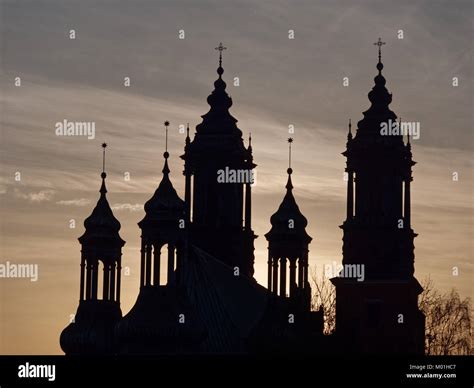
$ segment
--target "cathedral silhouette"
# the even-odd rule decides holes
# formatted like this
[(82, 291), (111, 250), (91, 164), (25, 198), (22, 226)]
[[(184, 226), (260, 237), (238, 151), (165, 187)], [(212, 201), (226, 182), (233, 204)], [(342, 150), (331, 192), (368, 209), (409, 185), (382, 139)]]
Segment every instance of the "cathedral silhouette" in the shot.
[[(120, 307), (122, 248), (126, 242), (119, 236), (120, 222), (115, 218), (107, 200), (104, 144), (104, 162), (99, 200), (91, 215), (84, 221), (85, 231), (81, 237), (80, 300), (75, 320), (64, 329), (60, 338), (61, 349), (68, 355), (118, 354), (123, 355), (147, 355), (340, 354), (344, 353), (391, 354), (424, 354), (424, 316), (418, 308), (417, 300), (422, 288), (414, 276), (414, 239), (416, 235), (411, 227), (410, 188), (413, 162), (409, 135), (406, 144), (402, 135), (383, 136), (380, 131), (381, 123), (396, 122), (397, 115), (388, 108), (393, 98), (385, 86), (386, 81), (382, 74), (381, 39), (376, 43), (379, 53), (375, 83), (368, 95), (371, 104), (353, 135), (350, 122), (344, 155), (347, 159), (347, 216), (341, 227), (343, 231), (343, 266), (364, 267), (364, 281), (346, 276), (337, 276), (331, 279), (336, 289), (336, 331), (330, 335), (323, 335), (324, 313), (322, 306), (318, 311), (311, 311), (311, 289), (308, 277), (308, 251), (312, 239), (306, 232), (307, 220), (300, 210), (293, 194), (291, 155), (292, 138), (288, 139), (290, 153), (286, 191), (279, 207), (270, 219), (271, 229), (265, 236), (268, 243), (268, 279), (266, 289), (254, 279), (254, 241), (257, 237), (252, 229), (252, 173), (255, 167), (250, 137), (246, 148), (236, 119), (228, 112), (232, 102), (223, 79), (222, 43), (216, 48), (219, 52), (218, 77), (207, 100), (210, 107), (191, 140), (188, 126), (183, 155), (185, 187), (184, 200), (178, 195), (171, 182), (167, 146), (164, 155), (163, 177), (153, 196), (144, 204), (145, 216), (138, 224), (141, 231), (140, 282), (138, 299), (132, 309), (124, 317)], [(246, 179), (221, 182), (216, 178), (223, 171), (231, 171)], [(160, 274), (161, 267), (166, 268), (166, 274)], [(169, 123), (165, 121), (166, 135)]]

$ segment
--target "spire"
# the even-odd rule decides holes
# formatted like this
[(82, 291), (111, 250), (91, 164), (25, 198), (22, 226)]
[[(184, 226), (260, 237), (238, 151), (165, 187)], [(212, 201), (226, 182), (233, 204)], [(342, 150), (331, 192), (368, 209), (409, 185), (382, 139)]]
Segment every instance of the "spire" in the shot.
[[(380, 84), (385, 85), (385, 80), (382, 75), (383, 64), (381, 60), (381, 47), (387, 43), (383, 42), (382, 41), (380, 37), (379, 37), (378, 41), (373, 44), (377, 46), (378, 46), (378, 62), (376, 67), (379, 72), (378, 76), (375, 78), (376, 85), (379, 81)], [(383, 84), (382, 82), (383, 80)]]
[(227, 48), (223, 46), (222, 42), (220, 42), (218, 47), (217, 47), (214, 49), (219, 51), (219, 66), (217, 71), (219, 75), (219, 78), (221, 78), (222, 73), (223, 75), (222, 60), (222, 54), (223, 50), (226, 50)]
[[(311, 241), (311, 237), (306, 232), (305, 228), (307, 225), (307, 219), (301, 212), (297, 204), (292, 191), (293, 187), (291, 176), (293, 172), (291, 165), (291, 149), (293, 141), (293, 138), (288, 138), (289, 166), (287, 170), (288, 176), (288, 180), (286, 186), (287, 191), (277, 211), (272, 215), (270, 220), (272, 227), (270, 231), (265, 235), (267, 239), (272, 238), (272, 236), (293, 235), (298, 236), (304, 240)], [(288, 226), (289, 220), (292, 220), (293, 227), (289, 228)]]
[[(169, 120), (164, 122), (165, 128), (165, 153), (168, 153), (168, 128), (170, 124)], [(165, 158), (167, 158), (166, 156)]]
[(374, 78), (375, 86), (368, 95), (369, 99), (372, 103), (372, 107), (376, 105), (379, 110), (384, 108), (388, 109), (388, 105), (392, 102), (392, 96), (385, 87), (386, 81), (382, 74), (383, 64), (381, 61), (381, 47), (387, 43), (381, 41), (381, 37), (379, 40), (373, 44), (378, 46), (378, 61), (377, 65), (378, 75)]
[(226, 87), (226, 83), (222, 80), (222, 75), (224, 72), (222, 65), (222, 51), (226, 49), (221, 42), (215, 49), (219, 51), (219, 66), (217, 70), (219, 77), (214, 83), (215, 89), (212, 93), (208, 98), (208, 102), (211, 107), (211, 112), (214, 110), (220, 113), (223, 111), (227, 111), (232, 105), (232, 101), (225, 91)]
[(186, 146), (189, 145), (190, 141), (189, 131), (190, 131), (189, 127), (189, 123), (187, 123), (186, 134), (185, 144)]
[(207, 99), (210, 108), (208, 112), (202, 116), (203, 120), (201, 123), (196, 126), (196, 134), (206, 133), (214, 135), (218, 133), (222, 134), (239, 136), (237, 138), (242, 138), (242, 132), (236, 127), (237, 120), (233, 117), (229, 111), (233, 103), (231, 98), (226, 91), (226, 84), (222, 78), (224, 71), (222, 67), (222, 51), (226, 49), (221, 42), (217, 48), (215, 49), (219, 51), (219, 66), (217, 70), (219, 77), (214, 83), (214, 89)]
[(105, 160), (107, 143), (103, 142), (105, 143), (102, 143), (103, 153), (102, 173), (101, 174), (102, 182), (100, 190), (101, 196), (101, 197), (104, 196), (104, 199), (107, 192), (107, 191), (105, 183), (106, 174), (105, 169)]
[(162, 172), (167, 178), (170, 172), (167, 161), (169, 157), (168, 148), (168, 133), (169, 121), (165, 121), (164, 123), (165, 127), (165, 151), (163, 155), (165, 160), (164, 166)]
[(378, 47), (378, 61), (377, 66), (378, 73), (373, 80), (375, 84), (372, 89), (368, 94), (368, 97), (371, 104), (370, 108), (363, 113), (364, 117), (357, 125), (357, 136), (365, 137), (366, 135), (373, 136), (380, 136), (380, 126), (383, 121), (387, 123), (390, 121), (395, 122), (397, 118), (396, 114), (390, 110), (389, 106), (392, 101), (392, 94), (386, 89), (386, 80), (382, 74), (382, 70), (384, 67), (381, 61), (381, 47), (386, 44), (379, 37), (379, 40), (373, 44)]
[(351, 127), (352, 129), (351, 119), (350, 117), (348, 127), (348, 140), (352, 140), (353, 136), (352, 135)]
[(291, 148), (293, 140), (293, 138), (288, 138), (288, 148), (289, 156), (288, 160), (289, 160), (288, 164), (289, 166), (287, 170), (288, 175), (288, 179), (286, 187), (287, 190), (290, 191), (294, 188), (293, 187), (291, 179), (291, 175), (293, 171), (291, 167)]
[[(409, 131), (407, 131), (407, 146), (408, 150), (411, 150), (410, 135)], [(399, 120), (399, 127), (401, 130), (401, 117)]]
[(381, 38), (379, 37), (377, 42), (374, 43), (374, 45), (378, 46), (378, 60), (377, 69), (379, 70), (379, 74), (381, 74), (381, 70), (383, 69), (383, 65), (381, 61), (381, 47), (386, 44), (386, 42), (382, 42)]
[[(184, 208), (184, 202), (180, 199), (169, 178), (170, 170), (168, 164), (169, 153), (168, 150), (168, 128), (170, 124), (170, 121), (165, 121), (165, 151), (163, 154), (164, 159), (163, 176), (161, 181), (153, 196), (145, 203), (144, 207), (146, 214), (142, 221), (138, 222), (140, 227), (146, 226), (149, 222), (159, 221), (174, 220), (182, 217), (182, 212)], [(189, 124), (188, 126), (188, 138), (189, 136)]]
[(252, 151), (253, 153), (252, 144), (252, 140), (251, 133), (249, 133), (248, 141), (247, 154), (248, 161), (251, 163), (253, 162), (253, 158)]
[(120, 242), (123, 242), (118, 233), (121, 227), (120, 222), (115, 217), (106, 197), (107, 190), (105, 180), (107, 176), (105, 169), (105, 157), (107, 145), (106, 143), (102, 143), (101, 147), (103, 148), (102, 157), (103, 155), (102, 166), (102, 171), (101, 175), (102, 181), (100, 191), (100, 197), (90, 216), (84, 220), (84, 225), (86, 230), (83, 236), (79, 238), (81, 243), (86, 241), (85, 239), (89, 237), (98, 237), (102, 238), (106, 237), (113, 238)]

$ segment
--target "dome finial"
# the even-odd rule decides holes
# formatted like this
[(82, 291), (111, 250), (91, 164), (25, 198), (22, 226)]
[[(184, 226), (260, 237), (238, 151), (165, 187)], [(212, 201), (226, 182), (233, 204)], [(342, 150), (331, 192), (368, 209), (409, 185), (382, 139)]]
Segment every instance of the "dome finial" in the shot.
[(106, 151), (107, 143), (103, 142), (101, 146), (102, 146), (103, 150), (103, 167), (102, 172), (104, 175), (105, 171), (105, 153)]
[(166, 160), (169, 156), (168, 150), (168, 128), (170, 124), (170, 123), (167, 119), (164, 123), (165, 127), (165, 149), (164, 156)]
[(169, 158), (168, 145), (168, 128), (170, 124), (170, 123), (167, 119), (164, 123), (165, 127), (165, 151), (163, 155), (165, 159), (163, 170), (162, 169), (163, 174), (168, 175), (170, 171), (168, 165), (167, 159)]
[(290, 176), (292, 172), (291, 163), (291, 148), (293, 140), (294, 139), (290, 137), (287, 141), (288, 141), (289, 147), (289, 163), (288, 174), (290, 174)]
[(190, 133), (189, 123), (187, 123), (186, 134), (185, 143), (185, 147), (189, 145), (190, 144), (190, 140), (189, 131)]
[(219, 77), (223, 74), (222, 61), (222, 54), (223, 50), (227, 49), (227, 48), (223, 46), (222, 42), (220, 42), (218, 47), (217, 47), (214, 49), (219, 51), (219, 66), (217, 71), (219, 75)]
[(381, 70), (383, 69), (383, 65), (381, 61), (381, 47), (386, 44), (386, 42), (382, 42), (381, 38), (379, 37), (377, 42), (374, 43), (374, 45), (378, 46), (378, 60), (377, 69), (379, 70), (379, 74), (381, 74)]
[(107, 192), (105, 184), (106, 173), (105, 170), (105, 156), (106, 151), (107, 143), (103, 142), (101, 146), (102, 146), (103, 150), (103, 167), (101, 175), (102, 181), (101, 187), (100, 190), (101, 195), (105, 195)]
[(287, 191), (291, 191), (293, 188), (293, 187), (291, 179), (291, 175), (293, 171), (291, 167), (291, 149), (293, 141), (293, 138), (289, 137), (287, 141), (288, 141), (289, 157), (289, 166), (287, 170), (288, 176), (288, 180), (286, 186)]
[[(411, 148), (410, 137), (410, 133), (408, 129), (407, 132), (407, 145), (410, 149)], [(401, 134), (402, 132), (401, 133), (402, 126), (402, 120), (400, 116), (399, 121), (399, 130)]]

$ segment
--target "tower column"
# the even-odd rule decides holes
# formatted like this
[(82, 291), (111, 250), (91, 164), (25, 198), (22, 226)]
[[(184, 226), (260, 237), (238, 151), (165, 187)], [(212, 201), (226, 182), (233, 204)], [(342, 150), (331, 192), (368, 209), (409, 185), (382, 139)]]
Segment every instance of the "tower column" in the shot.
[(89, 262), (87, 262), (86, 269), (86, 285), (85, 298), (86, 300), (90, 300), (92, 296), (92, 264)]
[(267, 288), (270, 293), (272, 290), (272, 258), (271, 253), (269, 248), (268, 250), (268, 259), (267, 263), (268, 267), (267, 274)]
[(245, 188), (245, 228), (248, 232), (249, 231), (251, 230), (251, 185), (250, 183), (246, 183)]
[(273, 276), (272, 283), (273, 281), (272, 288), (273, 286), (272, 290), (275, 295), (279, 294), (278, 293), (278, 273), (279, 259), (278, 257), (274, 257), (273, 260)]
[(103, 294), (103, 299), (104, 301), (109, 299), (110, 286), (109, 282), (110, 278), (110, 264), (106, 263), (104, 263), (103, 268), (103, 282), (102, 286), (103, 288), (102, 292)]
[(152, 245), (153, 244), (149, 243), (146, 246), (146, 262), (145, 281), (145, 285), (147, 285), (147, 286), (151, 285), (151, 279), (152, 259)]
[[(191, 220), (191, 176), (192, 174), (189, 167), (189, 162), (185, 161), (184, 173), (185, 177), (185, 210), (186, 228)], [(185, 154), (187, 150), (191, 141), (189, 134), (189, 123), (187, 126), (187, 133), (185, 143)]]
[(109, 295), (108, 299), (111, 301), (114, 301), (115, 299), (115, 294), (116, 274), (116, 263), (114, 260), (110, 265), (110, 282)]
[(98, 284), (98, 261), (97, 261), (92, 264), (92, 292), (91, 299), (93, 300), (97, 300)]
[(303, 288), (305, 289), (309, 286), (308, 279), (308, 250), (306, 250), (303, 254), (304, 259), (303, 264)]
[(191, 174), (188, 169), (188, 167), (185, 167), (185, 205), (186, 219), (186, 223), (185, 227), (188, 227), (188, 225), (191, 219)]
[(120, 256), (117, 262), (117, 285), (116, 296), (116, 300), (119, 304), (120, 302), (121, 284), (121, 268), (122, 270), (121, 263), (121, 258)]
[(280, 296), (285, 297), (286, 297), (286, 262), (287, 260), (285, 256), (281, 257), (281, 263), (280, 274), (281, 278), (280, 279)]
[(81, 259), (80, 270), (80, 301), (83, 301), (84, 299), (84, 289), (85, 283), (84, 285), (85, 279), (85, 259), (82, 255)]
[[(160, 285), (161, 253), (161, 246), (155, 243), (154, 245), (153, 243), (153, 284), (154, 286), (158, 286)], [(150, 247), (150, 264), (149, 269), (150, 275), (151, 277), (151, 245)], [(148, 284), (151, 284), (151, 280), (147, 280)]]
[(172, 244), (168, 244), (168, 267), (167, 280), (167, 284), (170, 285), (175, 283), (174, 274), (174, 266), (175, 246)]
[(175, 282), (179, 284), (181, 282), (183, 275), (183, 270), (184, 272), (183, 265), (184, 265), (183, 260), (184, 248), (182, 244), (183, 243), (180, 243), (176, 245), (176, 265)]
[(293, 298), (295, 297), (296, 293), (296, 258), (292, 257), (293, 258), (289, 258), (289, 262), (290, 276), (289, 280), (290, 288), (290, 297)]
[(347, 196), (347, 220), (349, 220), (353, 218), (354, 214), (354, 185), (353, 172), (351, 169), (348, 173), (348, 177)]
[(409, 177), (405, 179), (405, 188), (404, 195), (405, 193), (404, 204), (404, 210), (405, 226), (406, 228), (410, 228), (411, 224), (411, 195), (410, 191), (411, 181), (412, 177)]
[(304, 287), (303, 280), (303, 276), (304, 260), (302, 256), (301, 255), (298, 259), (298, 287), (301, 289), (305, 288)]
[(141, 247), (141, 254), (140, 273), (140, 287), (143, 287), (145, 284), (145, 265), (146, 267), (145, 259), (146, 251), (144, 239), (142, 236)]

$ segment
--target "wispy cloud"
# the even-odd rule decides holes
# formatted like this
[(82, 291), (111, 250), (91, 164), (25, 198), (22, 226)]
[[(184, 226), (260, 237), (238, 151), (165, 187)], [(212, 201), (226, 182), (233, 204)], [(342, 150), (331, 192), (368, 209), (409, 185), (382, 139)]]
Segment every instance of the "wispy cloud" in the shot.
[(85, 206), (91, 203), (91, 200), (84, 198), (79, 198), (81, 199), (63, 200), (57, 201), (56, 204), (67, 206), (76, 206), (80, 207)]
[(15, 196), (19, 198), (25, 199), (31, 202), (36, 203), (45, 202), (50, 201), (53, 197), (56, 191), (52, 190), (41, 190), (38, 192), (22, 193), (19, 189), (15, 189)]
[[(471, 77), (471, 12), (467, 2), (386, 1), (375, 9), (366, 1), (349, 8), (347, 2), (299, 1), (297, 6), (288, 6), (287, 0), (247, 1), (216, 7), (216, 0), (174, 1), (164, 8), (161, 2), (144, 2), (144, 8), (127, 1), (112, 7), (108, 1), (65, 2), (49, 0), (33, 7), (31, 2), (2, 2), (3, 77), (0, 81), (2, 114), (2, 166), (0, 180), (1, 255), (31, 261), (47, 255), (44, 274), (52, 276), (32, 291), (14, 283), (8, 286), (15, 298), (3, 298), (7, 330), (10, 334), (1, 351), (12, 353), (48, 353), (60, 351), (56, 335), (63, 327), (65, 313), (76, 309), (77, 287), (69, 287), (71, 281), (77, 281), (78, 230), (69, 229), (71, 217), (79, 224), (92, 210), (84, 198), (95, 204), (100, 186), (101, 142), (107, 141), (107, 195), (122, 225), (121, 235), (127, 242), (123, 254), (134, 275), (139, 273), (139, 231), (136, 225), (145, 201), (151, 196), (161, 178), (165, 137), (161, 124), (165, 119), (171, 122), (168, 147), (171, 179), (180, 196), (184, 193), (181, 158), (186, 135), (178, 131), (178, 126), (190, 122), (191, 134), (209, 107), (206, 101), (216, 79), (217, 53), (213, 50), (216, 31), (225, 31), (224, 79), (235, 104), (230, 108), (246, 138), (251, 130), (255, 161), (258, 165), (258, 183), (253, 192), (253, 225), (257, 234), (255, 267), (257, 280), (265, 285), (267, 241), (262, 235), (270, 229), (270, 216), (276, 211), (285, 193), (289, 123), (294, 125), (293, 179), (295, 198), (309, 222), (307, 230), (312, 237), (310, 265), (341, 259), (342, 231), (338, 228), (345, 215), (346, 186), (343, 177), (346, 159), (340, 154), (345, 148), (348, 118), (358, 121), (369, 104), (367, 94), (373, 85), (377, 55), (372, 43), (379, 35), (387, 42), (383, 54), (388, 89), (394, 93), (393, 111), (404, 118), (420, 121), (422, 138), (412, 144), (415, 160), (412, 204), (414, 228), (419, 235), (416, 242), (416, 276), (430, 273), (442, 288), (457, 287), (464, 295), (472, 290), (468, 279), (473, 267), (461, 269), (464, 275), (453, 279), (450, 269), (455, 261), (460, 267), (472, 257), (472, 185)], [(96, 139), (55, 136), (54, 123), (63, 119), (96, 122)], [(136, 277), (123, 277), (123, 312), (127, 311), (136, 300)], [(40, 299), (53, 294), (58, 298), (46, 315), (36, 306)], [(78, 27), (78, 39), (70, 41), (64, 31)], [(186, 28), (186, 38), (176, 45), (177, 28)], [(123, 77), (131, 76), (131, 87), (124, 87)], [(28, 329), (32, 321), (41, 329), (36, 333)], [(405, 39), (398, 39), (394, 31), (405, 30)], [(295, 40), (288, 39), (287, 30), (295, 29)], [(458, 75), (459, 87), (452, 87), (450, 80)], [(350, 85), (343, 88), (342, 77), (350, 77)], [(22, 182), (13, 180), (16, 171), (21, 172)], [(452, 172), (459, 172), (459, 182), (452, 181)], [(21, 88), (11, 81), (21, 75)], [(240, 78), (240, 87), (232, 85), (235, 76)], [(124, 180), (124, 171), (130, 172), (131, 180)]]
[(115, 203), (117, 204), (113, 204), (112, 209), (113, 210), (119, 211), (126, 210), (133, 212), (135, 212), (143, 210), (143, 204), (137, 204), (139, 203), (134, 204), (126, 203)]

